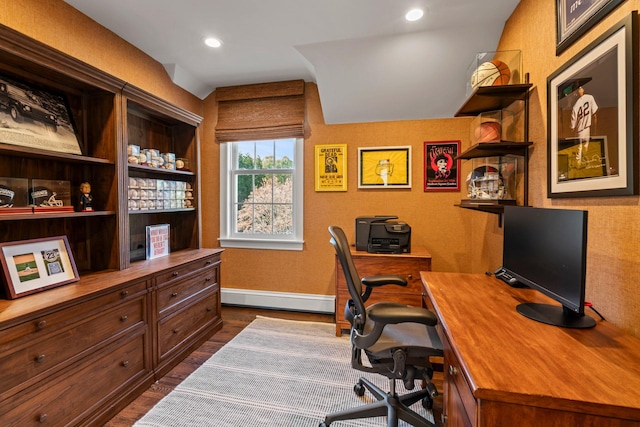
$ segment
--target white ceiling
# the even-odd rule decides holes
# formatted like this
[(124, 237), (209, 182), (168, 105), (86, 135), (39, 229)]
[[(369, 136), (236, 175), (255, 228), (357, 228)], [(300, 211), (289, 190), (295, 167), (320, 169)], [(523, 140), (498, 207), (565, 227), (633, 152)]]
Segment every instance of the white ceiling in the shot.
[[(505, 23), (520, 0), (65, 0), (72, 6), (162, 63), (175, 83), (203, 99), (218, 87), (299, 79), (317, 82), (325, 121), (330, 124), (451, 117), (465, 100), (467, 71), (476, 53), (495, 50)], [(403, 15), (413, 7), (422, 7), (426, 13), (419, 22), (406, 22)], [(212, 36), (223, 41), (222, 48), (214, 49), (204, 46), (203, 39)]]

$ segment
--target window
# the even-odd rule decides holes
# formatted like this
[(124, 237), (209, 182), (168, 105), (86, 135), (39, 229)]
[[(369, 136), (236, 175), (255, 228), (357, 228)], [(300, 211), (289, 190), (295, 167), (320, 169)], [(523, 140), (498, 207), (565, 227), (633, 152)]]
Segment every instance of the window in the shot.
[(296, 250), (302, 250), (303, 238), (303, 139), (297, 138), (284, 139), (229, 142), (221, 144), (220, 162), (221, 201), (220, 214), (220, 242), (222, 247)]

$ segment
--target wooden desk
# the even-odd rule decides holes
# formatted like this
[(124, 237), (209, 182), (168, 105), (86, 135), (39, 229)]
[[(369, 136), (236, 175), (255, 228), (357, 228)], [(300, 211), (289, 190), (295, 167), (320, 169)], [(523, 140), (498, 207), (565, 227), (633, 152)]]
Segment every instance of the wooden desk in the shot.
[[(404, 254), (375, 254), (364, 251), (358, 251), (351, 247), (351, 254), (360, 277), (364, 277), (383, 274), (388, 275), (399, 275), (408, 279), (407, 287), (389, 285), (375, 289), (366, 304), (367, 306), (380, 301), (386, 301), (399, 302), (410, 305), (421, 306), (422, 302), (422, 284), (420, 278), (420, 271), (431, 271), (431, 254), (423, 247), (413, 245), (411, 253)], [(350, 330), (350, 324), (344, 317), (345, 304), (350, 298), (344, 274), (339, 261), (336, 255), (336, 297), (335, 302), (336, 324), (336, 335), (340, 336), (343, 330)]]
[(449, 273), (420, 272), (426, 292), (425, 303), (438, 314), (440, 322), (438, 328), (445, 347), (444, 388), (444, 412), (448, 427), (467, 426), (545, 427), (602, 426), (628, 427), (640, 425), (640, 340), (627, 334), (607, 322), (598, 320), (595, 328), (583, 330), (565, 329), (536, 322), (516, 313), (516, 306), (522, 302), (551, 302), (535, 290), (511, 288), (497, 279), (484, 275)]

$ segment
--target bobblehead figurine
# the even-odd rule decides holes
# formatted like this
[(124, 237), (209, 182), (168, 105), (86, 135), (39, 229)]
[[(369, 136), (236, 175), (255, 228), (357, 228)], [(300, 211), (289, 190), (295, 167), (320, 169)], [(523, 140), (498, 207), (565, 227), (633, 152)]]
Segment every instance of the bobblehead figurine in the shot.
[(93, 211), (92, 204), (91, 185), (87, 182), (85, 182), (80, 185), (80, 192), (82, 193), (80, 199), (80, 207), (81, 211), (85, 212), (89, 211)]

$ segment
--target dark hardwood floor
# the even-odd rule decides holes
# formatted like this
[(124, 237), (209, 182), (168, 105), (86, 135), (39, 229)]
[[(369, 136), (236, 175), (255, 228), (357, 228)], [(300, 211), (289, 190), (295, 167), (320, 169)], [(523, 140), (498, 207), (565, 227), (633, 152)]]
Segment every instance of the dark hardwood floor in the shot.
[[(334, 315), (306, 313), (261, 309), (241, 307), (223, 306), (222, 311), (223, 325), (222, 329), (181, 362), (166, 375), (151, 386), (140, 396), (108, 422), (104, 427), (130, 427), (189, 375), (247, 326), (259, 315), (293, 320), (335, 323)], [(441, 426), (439, 418), (442, 398), (438, 398), (435, 402), (436, 417), (437, 425)], [(438, 372), (434, 376), (434, 383), (442, 394), (442, 381), (441, 376)]]

